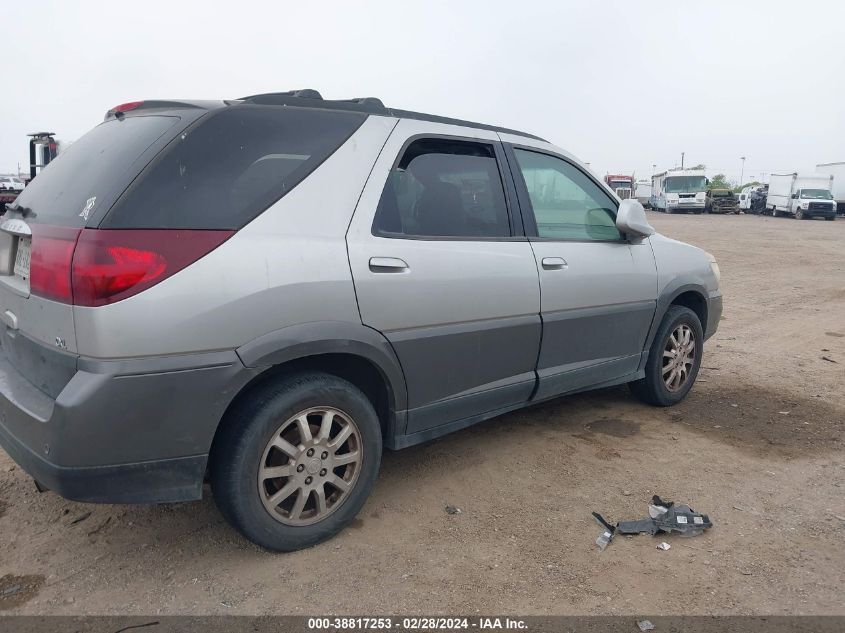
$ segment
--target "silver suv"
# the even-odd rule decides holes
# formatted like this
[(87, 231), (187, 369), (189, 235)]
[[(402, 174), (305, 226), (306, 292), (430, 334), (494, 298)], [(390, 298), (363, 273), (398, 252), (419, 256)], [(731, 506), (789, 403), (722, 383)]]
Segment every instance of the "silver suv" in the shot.
[(619, 199), (573, 156), (535, 136), (490, 126), (388, 108), (375, 98), (329, 101), (310, 89), (220, 102), (147, 101), (122, 104), (54, 161), (19, 196), (0, 225), (0, 444), (36, 481), (68, 498), (87, 502), (150, 503), (200, 499), (207, 480), (224, 516), (249, 539), (266, 548), (283, 552), (311, 545), (336, 534), (357, 514), (374, 485), (383, 448), (408, 447), (527, 405), (578, 391), (627, 383), (638, 398), (661, 407), (679, 402), (690, 391), (700, 366), (704, 340), (715, 332), (723, 308), (715, 260), (702, 250), (655, 234), (639, 202)]

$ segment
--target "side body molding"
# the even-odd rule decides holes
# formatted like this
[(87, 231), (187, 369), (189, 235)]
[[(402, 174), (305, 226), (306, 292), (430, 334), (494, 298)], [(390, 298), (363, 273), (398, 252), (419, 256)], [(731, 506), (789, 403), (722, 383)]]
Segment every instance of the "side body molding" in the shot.
[(317, 321), (282, 328), (268, 333), (251, 341), (235, 350), (246, 367), (267, 367), (294, 360), (322, 354), (349, 354), (365, 358), (375, 365), (387, 381), (392, 409), (403, 416), (407, 406), (407, 392), (404, 374), (391, 345), (379, 332), (362, 324), (343, 321)]

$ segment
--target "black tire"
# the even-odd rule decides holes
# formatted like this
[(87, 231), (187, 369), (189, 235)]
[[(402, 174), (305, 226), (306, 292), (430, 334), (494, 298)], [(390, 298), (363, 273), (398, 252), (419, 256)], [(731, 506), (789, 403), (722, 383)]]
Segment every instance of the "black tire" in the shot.
[(794, 216), (796, 220), (802, 220), (806, 218), (809, 218), (809, 216), (805, 216), (804, 212), (801, 209), (797, 209)]
[[(238, 403), (228, 412), (214, 441), (209, 459), (211, 483), (214, 499), (223, 516), (244, 536), (255, 544), (272, 551), (287, 552), (311, 546), (332, 537), (343, 529), (358, 513), (371, 492), (379, 470), (382, 451), (382, 435), (378, 417), (372, 404), (362, 392), (349, 382), (332, 375), (314, 372), (292, 375), (258, 388)], [(341, 503), (323, 519), (309, 525), (287, 525), (274, 518), (264, 504), (259, 491), (258, 474), (268, 444), (283, 423), (303, 411), (321, 407), (330, 407), (340, 410), (353, 420), (359, 434), (362, 456), (357, 477)]]
[(835, 220), (835, 216), (829, 216), (824, 218), (826, 219), (824, 220), (829, 221), (833, 221)]
[[(629, 388), (637, 398), (651, 405), (664, 407), (674, 405), (684, 399), (693, 385), (700, 368), (703, 350), (703, 329), (697, 314), (690, 309), (682, 306), (673, 305), (667, 310), (650, 348), (644, 378), (629, 384)], [(670, 391), (663, 379), (663, 354), (672, 333), (683, 324), (690, 326), (694, 336), (695, 355), (692, 366), (686, 379), (677, 391)]]

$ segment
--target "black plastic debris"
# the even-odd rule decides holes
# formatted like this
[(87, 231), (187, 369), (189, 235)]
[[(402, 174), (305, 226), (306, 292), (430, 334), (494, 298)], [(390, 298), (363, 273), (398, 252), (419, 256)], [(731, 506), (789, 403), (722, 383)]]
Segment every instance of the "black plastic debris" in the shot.
[(683, 537), (691, 537), (700, 535), (706, 529), (713, 526), (707, 514), (698, 513), (686, 504), (677, 504), (671, 501), (665, 501), (655, 494), (649, 506), (649, 518), (619, 522), (614, 526), (598, 513), (593, 511), (593, 516), (604, 529), (596, 541), (599, 548), (604, 550), (617, 533), (626, 534), (639, 534), (643, 533), (653, 535), (661, 533), (675, 533)]

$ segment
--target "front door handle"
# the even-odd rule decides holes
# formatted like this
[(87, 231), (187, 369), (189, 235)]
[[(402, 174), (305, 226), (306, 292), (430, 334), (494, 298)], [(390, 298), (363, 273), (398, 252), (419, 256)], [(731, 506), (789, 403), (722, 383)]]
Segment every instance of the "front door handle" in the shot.
[(409, 266), (405, 261), (399, 258), (385, 257), (372, 257), (369, 261), (369, 267), (372, 273), (399, 273), (409, 271)]
[(565, 270), (568, 266), (567, 262), (563, 258), (557, 257), (546, 257), (542, 259), (542, 267), (547, 270)]

